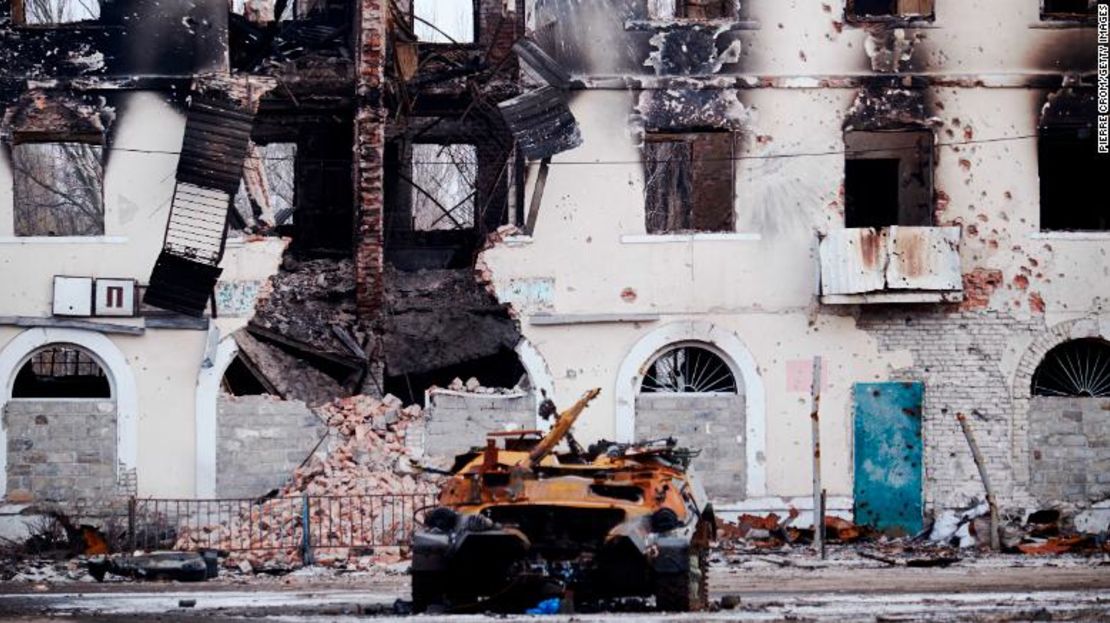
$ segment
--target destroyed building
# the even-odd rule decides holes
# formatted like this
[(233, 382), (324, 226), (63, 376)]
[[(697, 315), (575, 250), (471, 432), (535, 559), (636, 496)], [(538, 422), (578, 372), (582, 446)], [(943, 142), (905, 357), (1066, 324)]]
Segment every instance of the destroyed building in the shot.
[[(1085, 3), (1019, 0), (1002, 12), (990, 0), (837, 0), (791, 3), (762, 0), (229, 0), (62, 2), (54, 13), (26, 0), (0, 0), (2, 142), (0, 153), (0, 382), (4, 383), (0, 481), (9, 501), (59, 501), (131, 494), (159, 497), (251, 497), (275, 487), (317, 446), (324, 428), (311, 408), (347, 395), (390, 393), (429, 408), (424, 451), (445, 455), (481, 439), (482, 428), (533, 427), (543, 393), (566, 405), (588, 387), (604, 391), (578, 429), (580, 439), (676, 438), (703, 451), (695, 462), (720, 514), (811, 509), (811, 389), (820, 392), (821, 458), (830, 511), (905, 532), (916, 532), (928, 514), (983, 497), (983, 485), (955, 415), (968, 415), (1000, 502), (1018, 509), (1059, 500), (1087, 504), (1110, 497), (1110, 259), (1110, 215), (1096, 203), (1094, 20)], [(823, 374), (813, 383), (813, 357), (821, 357)], [(502, 390), (454, 385), (455, 377)]]

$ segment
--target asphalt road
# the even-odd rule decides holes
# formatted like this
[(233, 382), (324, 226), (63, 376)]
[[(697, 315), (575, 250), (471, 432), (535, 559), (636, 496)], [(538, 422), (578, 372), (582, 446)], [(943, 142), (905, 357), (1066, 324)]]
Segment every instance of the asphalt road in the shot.
[[(543, 617), (553, 621), (785, 621), (1110, 621), (1110, 567), (1093, 560), (1090, 564), (1057, 567), (1042, 565), (1020, 567), (956, 566), (944, 569), (870, 568), (830, 566), (812, 568), (796, 562), (784, 567), (754, 564), (714, 568), (710, 590), (715, 600), (739, 601), (735, 608), (706, 613), (664, 615), (634, 611)], [(256, 621), (423, 621), (471, 621), (485, 618), (477, 615), (401, 616), (394, 614), (394, 602), (407, 596), (408, 586), (405, 576), (349, 576), (340, 578), (324, 577), (248, 583), (219, 581), (202, 584), (121, 584), (20, 587), (9, 585), (0, 587), (0, 619), (19, 621), (165, 621), (169, 622)], [(534, 621), (537, 617), (511, 616), (497, 619)]]

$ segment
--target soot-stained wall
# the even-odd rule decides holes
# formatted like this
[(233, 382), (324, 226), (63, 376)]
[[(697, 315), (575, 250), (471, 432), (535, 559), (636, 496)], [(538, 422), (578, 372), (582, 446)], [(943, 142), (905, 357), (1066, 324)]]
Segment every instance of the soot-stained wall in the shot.
[(25, 80), (86, 77), (122, 79), (137, 79), (145, 77), (185, 77), (196, 74), (223, 72), (227, 70), (227, 4), (225, 0), (179, 0), (172, 2), (153, 0), (123, 0), (102, 3), (100, 20), (75, 24), (62, 24), (55, 27), (18, 25), (12, 21), (12, 0), (5, 0), (0, 3), (0, 79), (5, 83), (18, 83)]

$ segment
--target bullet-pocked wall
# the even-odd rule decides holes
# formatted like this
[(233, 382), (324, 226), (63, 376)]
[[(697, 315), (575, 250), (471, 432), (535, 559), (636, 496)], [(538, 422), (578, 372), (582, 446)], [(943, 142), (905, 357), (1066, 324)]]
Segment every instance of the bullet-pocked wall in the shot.
[[(908, 19), (888, 24), (853, 24), (841, 3), (743, 2), (734, 21), (705, 23), (651, 19), (646, 3), (536, 1), (528, 13), (537, 41), (583, 84), (568, 97), (585, 143), (552, 159), (533, 236), (511, 237), (483, 254), (500, 297), (519, 312), (525, 335), (542, 355), (555, 378), (556, 400), (567, 404), (590, 386), (611, 390), (578, 424), (591, 437), (620, 437), (632, 408), (621, 402), (636, 374), (624, 376), (630, 354), (646, 335), (695, 322), (731, 336), (753, 360), (744, 383), (758, 382), (764, 395), (744, 412), (748, 437), (766, 440), (747, 465), (763, 472), (732, 507), (783, 507), (782, 497), (806, 495), (810, 487), (810, 417), (811, 357), (822, 356), (821, 423), (823, 476), (835, 506), (851, 509), (854, 481), (853, 384), (911, 379), (925, 383), (922, 425), (925, 440), (924, 497), (928, 509), (960, 506), (983, 494), (955, 413), (965, 412), (988, 449), (988, 468), (1006, 504), (1030, 504), (1028, 417), (1014, 399), (1024, 352), (1062, 324), (1082, 319), (1106, 323), (1110, 272), (1110, 235), (1104, 231), (1060, 232), (1041, 227), (1038, 138), (1046, 101), (1066, 83), (1089, 84), (1095, 36), (1088, 24), (1044, 24), (1036, 0), (1011, 3), (936, 1), (933, 19)], [(960, 228), (958, 269), (963, 281), (962, 303), (830, 305), (820, 301), (818, 237), (845, 227), (845, 133), (854, 128), (888, 130), (911, 126), (931, 134), (932, 225)], [(667, 130), (683, 133), (729, 130), (734, 133), (734, 226), (725, 231), (649, 234), (645, 211), (652, 182), (644, 136)], [(676, 45), (697, 39), (714, 42), (703, 46)]]
[[(161, 247), (185, 125), (183, 106), (174, 95), (156, 90), (116, 93), (103, 108), (111, 112), (111, 138), (105, 145), (103, 177), (103, 232), (88, 236), (18, 236), (14, 229), (15, 218), (14, 175), (10, 142), (0, 148), (0, 290), (3, 316), (8, 318), (51, 319), (55, 275), (129, 279), (144, 284)], [(137, 494), (180, 498), (193, 495), (195, 398), (197, 379), (210, 342), (208, 331), (155, 328), (139, 317), (97, 320), (140, 330), (141, 336), (91, 330), (70, 330), (106, 342), (120, 354), (121, 367), (134, 378), (130, 386), (134, 432), (133, 443), (134, 460), (124, 461), (137, 477)], [(220, 330), (230, 332), (246, 323), (257, 288), (251, 289), (250, 284), (261, 285), (277, 268), (285, 242), (275, 239), (229, 244), (223, 263), (222, 287), (232, 291), (244, 290), (247, 303), (222, 310), (230, 313), (216, 321)], [(30, 352), (15, 346), (24, 335), (49, 330), (9, 326), (0, 326), (0, 352), (13, 366)], [(1, 400), (8, 402), (15, 373), (0, 380)], [(66, 97), (58, 93), (45, 92), (43, 98)], [(92, 355), (103, 358), (106, 353), (93, 349)]]

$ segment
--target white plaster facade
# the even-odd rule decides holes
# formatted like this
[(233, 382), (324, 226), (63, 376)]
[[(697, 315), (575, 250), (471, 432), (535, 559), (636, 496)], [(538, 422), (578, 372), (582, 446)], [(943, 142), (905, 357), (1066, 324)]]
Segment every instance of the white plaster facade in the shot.
[[(749, 500), (727, 501), (730, 508), (780, 509), (811, 490), (810, 391), (788, 384), (788, 371), (821, 355), (827, 369), (821, 398), (823, 471), (833, 508), (851, 507), (853, 451), (851, 390), (854, 383), (904, 379), (920, 363), (911, 351), (883, 349), (875, 335), (857, 325), (857, 317), (876, 312), (864, 306), (819, 305), (818, 234), (843, 227), (844, 125), (862, 84), (873, 76), (866, 28), (845, 24), (842, 2), (742, 2), (741, 16), (757, 23), (742, 35), (743, 59), (712, 74), (661, 76), (624, 58), (632, 28), (598, 17), (562, 20), (580, 30), (557, 51), (584, 86), (569, 93), (569, 106), (580, 124), (584, 145), (553, 157), (533, 235), (511, 237), (485, 252), (482, 259), (502, 300), (515, 304), (525, 335), (553, 371), (556, 401), (566, 405), (591, 386), (605, 391), (579, 424), (586, 438), (628, 438), (634, 416), (631, 398), (653, 353), (671, 341), (702, 338), (724, 350), (748, 386), (749, 453)], [(1090, 63), (1070, 65), (1095, 43), (1093, 28), (1042, 23), (1038, 1), (936, 0), (936, 21), (911, 25), (905, 35), (921, 37), (899, 74), (922, 85), (936, 139), (934, 176), (937, 224), (962, 226), (961, 272), (1001, 271), (1002, 282), (978, 311), (1026, 319), (1046, 333), (1059, 322), (1080, 318), (1108, 321), (1110, 284), (1110, 232), (1061, 233), (1040, 231), (1037, 128), (1045, 98), (1063, 82), (1090, 70)], [(736, 165), (734, 234), (646, 235), (639, 103), (652, 89), (672, 93), (691, 88), (729, 91), (742, 105), (741, 146)], [(1001, 393), (1020, 395), (1017, 363), (1038, 332), (1006, 336), (1003, 356), (992, 363), (1017, 385), (1000, 387)], [(1020, 464), (1024, 451), (1020, 421), (1007, 422), (1007, 457)], [(543, 11), (573, 3), (529, 2), (531, 26), (557, 28)], [(537, 301), (517, 296), (525, 283), (547, 283), (548, 299)], [(936, 388), (926, 388), (927, 419), (950, 407), (936, 400)], [(943, 489), (945, 469), (933, 467), (926, 488)], [(882, 306), (892, 316), (920, 314), (919, 307)], [(576, 4), (585, 15), (601, 15), (603, 3)], [(954, 314), (958, 306), (933, 305), (931, 311)], [(937, 505), (960, 503), (938, 492)], [(1019, 475), (1011, 500), (1022, 499)], [(932, 451), (932, 466), (944, 460)]]
[[(0, 266), (0, 317), (51, 318), (53, 276), (63, 275), (134, 279), (145, 284), (159, 252), (168, 216), (176, 166), (185, 126), (184, 114), (169, 104), (162, 93), (139, 91), (126, 95), (126, 110), (115, 122), (113, 145), (104, 177), (105, 236), (82, 238), (29, 238), (13, 236), (12, 168), (6, 151), (0, 150)], [(79, 329), (25, 328), (0, 324), (0, 401), (7, 403), (15, 373), (34, 349), (54, 342), (80, 345), (100, 361), (110, 377), (118, 413), (119, 462), (136, 470), (139, 496), (192, 497), (197, 493), (197, 393), (209, 340), (208, 331), (147, 328), (140, 337)], [(262, 284), (277, 268), (287, 241), (271, 238), (256, 242), (230, 241), (223, 263), (222, 284)], [(216, 329), (227, 335), (247, 322), (249, 309), (215, 320)], [(144, 326), (142, 318), (87, 319), (129, 326)], [(5, 461), (0, 460), (0, 482), (6, 477)], [(0, 459), (6, 457), (6, 443), (0, 443)]]

